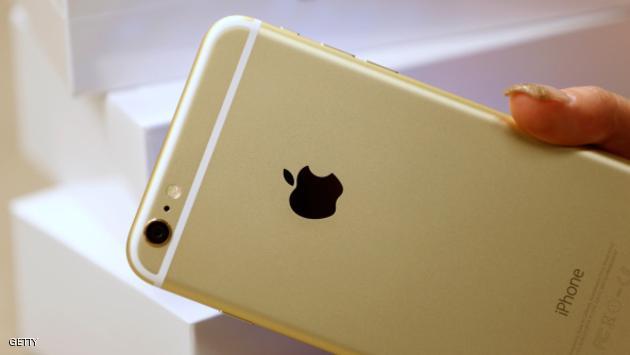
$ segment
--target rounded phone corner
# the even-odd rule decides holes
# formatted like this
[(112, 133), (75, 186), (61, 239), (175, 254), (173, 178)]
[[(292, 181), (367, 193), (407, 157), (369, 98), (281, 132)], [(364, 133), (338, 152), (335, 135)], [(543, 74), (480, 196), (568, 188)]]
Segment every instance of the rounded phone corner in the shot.
[(249, 31), (257, 29), (261, 25), (261, 21), (251, 17), (240, 15), (230, 15), (220, 19), (213, 24), (207, 32), (203, 42), (206, 45), (214, 43), (219, 38), (224, 35), (233, 31), (238, 31), (242, 30)]
[(247, 16), (234, 14), (226, 16), (218, 20), (211, 26), (210, 31), (223, 32), (230, 29), (241, 28), (245, 28), (249, 29), (253, 25), (260, 22), (260, 20)]
[(126, 246), (126, 255), (128, 264), (135, 275), (136, 275), (144, 281), (152, 285), (159, 286), (157, 279), (157, 275), (148, 270), (142, 262), (139, 251), (141, 240), (140, 233), (135, 232), (135, 225), (133, 226), (128, 236)]

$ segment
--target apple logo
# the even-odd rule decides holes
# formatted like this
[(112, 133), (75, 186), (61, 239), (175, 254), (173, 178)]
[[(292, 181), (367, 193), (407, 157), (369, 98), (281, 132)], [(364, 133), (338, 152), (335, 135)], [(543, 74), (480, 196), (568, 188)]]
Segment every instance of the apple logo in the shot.
[[(289, 199), (292, 210), (297, 214), (302, 217), (310, 219), (322, 219), (332, 216), (336, 210), (336, 202), (344, 190), (338, 178), (333, 174), (324, 177), (320, 177), (313, 174), (308, 165), (300, 170), (297, 176), (297, 181)], [(289, 185), (294, 186), (294, 181), (293, 175), (286, 169), (283, 170), (284, 178)]]

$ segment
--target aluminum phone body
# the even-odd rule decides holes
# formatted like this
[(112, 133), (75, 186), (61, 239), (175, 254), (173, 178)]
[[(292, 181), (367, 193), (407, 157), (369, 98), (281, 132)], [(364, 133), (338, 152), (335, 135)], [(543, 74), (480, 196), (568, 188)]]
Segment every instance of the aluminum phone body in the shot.
[[(145, 281), (251, 322), (336, 353), (415, 354), (630, 354), (630, 168), (627, 163), (592, 151), (546, 146), (521, 136), (509, 127), (510, 117), (426, 85), (353, 56), (251, 18), (235, 16), (217, 22), (204, 39), (159, 158), (130, 233), (127, 253), (132, 268)], [(293, 189), (282, 176), (284, 168), (295, 176), (306, 165), (320, 177), (334, 172), (344, 186), (333, 216), (322, 219), (304, 219), (291, 210), (288, 199)], [(142, 235), (145, 224), (156, 217), (171, 224), (173, 235), (164, 246), (151, 246)], [(181, 186), (182, 196), (175, 200), (166, 194), (169, 185)]]

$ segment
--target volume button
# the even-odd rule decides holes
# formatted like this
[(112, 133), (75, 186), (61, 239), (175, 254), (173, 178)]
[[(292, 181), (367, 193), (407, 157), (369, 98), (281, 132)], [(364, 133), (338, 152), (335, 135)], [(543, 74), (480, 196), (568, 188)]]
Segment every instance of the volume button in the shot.
[(399, 74), (399, 72), (393, 69), (387, 67), (383, 65), (373, 62), (369, 60), (366, 60), (366, 62), (379, 67), (389, 71), (393, 72), (397, 74)]
[(335, 47), (322, 42), (321, 45), (322, 45), (329, 48), (342, 53), (348, 55), (352, 57), (357, 57), (352, 53), (348, 52)]

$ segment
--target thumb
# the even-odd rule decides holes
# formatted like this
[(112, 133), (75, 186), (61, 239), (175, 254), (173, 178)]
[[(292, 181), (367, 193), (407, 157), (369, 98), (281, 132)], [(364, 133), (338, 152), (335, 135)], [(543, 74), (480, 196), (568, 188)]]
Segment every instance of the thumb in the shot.
[(510, 97), (510, 106), (515, 123), (518, 128), (540, 140), (553, 144), (572, 146), (591, 144), (611, 153), (630, 159), (630, 101), (620, 96), (597, 87), (576, 87), (560, 90), (546, 85), (530, 84), (522, 84), (512, 86), (506, 90), (505, 94)]

